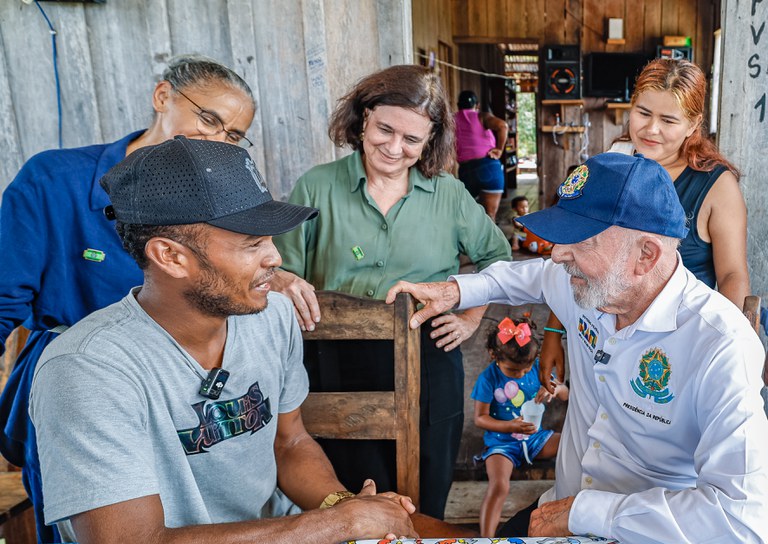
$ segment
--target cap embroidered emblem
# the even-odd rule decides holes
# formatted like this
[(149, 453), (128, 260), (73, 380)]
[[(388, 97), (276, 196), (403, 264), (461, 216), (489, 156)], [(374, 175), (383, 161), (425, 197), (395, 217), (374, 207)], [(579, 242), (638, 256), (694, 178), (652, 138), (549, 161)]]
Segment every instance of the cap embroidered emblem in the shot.
[(581, 190), (586, 183), (589, 175), (589, 171), (587, 166), (583, 164), (577, 167), (566, 179), (560, 186), (557, 191), (558, 194), (561, 199), (573, 199), (582, 195)]
[(254, 180), (257, 184), (261, 192), (263, 193), (267, 191), (267, 186), (256, 167), (254, 161), (250, 158), (246, 158), (245, 163), (246, 167), (252, 176)]
[(643, 398), (648, 397), (658, 404), (665, 404), (673, 400), (674, 396), (668, 389), (668, 385), (671, 373), (671, 366), (665, 353), (659, 348), (652, 348), (644, 354), (641, 358), (639, 366), (639, 376), (630, 382), (633, 389), (637, 395)]

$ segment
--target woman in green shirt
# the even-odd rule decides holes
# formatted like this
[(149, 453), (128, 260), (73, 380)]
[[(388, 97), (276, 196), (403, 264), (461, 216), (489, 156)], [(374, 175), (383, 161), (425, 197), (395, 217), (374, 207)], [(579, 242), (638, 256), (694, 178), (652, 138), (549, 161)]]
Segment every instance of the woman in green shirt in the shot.
[[(339, 160), (313, 168), (298, 180), (289, 201), (321, 209), (318, 218), (274, 240), (283, 258), (283, 266), (271, 286), (292, 298), (301, 327), (312, 330), (321, 317), (313, 290), (336, 290), (362, 297), (383, 299), (391, 285), (402, 279), (415, 282), (442, 281), (459, 270), (459, 254), (465, 254), (481, 269), (499, 260), (510, 260), (510, 247), (505, 237), (457, 179), (442, 171), (452, 166), (454, 158), (454, 122), (438, 76), (425, 68), (413, 65), (394, 66), (365, 77), (341, 100), (332, 117), (328, 134), (338, 146), (349, 145), (355, 152)], [(422, 329), (421, 458), (421, 511), (442, 519), (463, 425), (463, 369), (459, 345), (473, 334), (485, 310), (481, 308), (440, 316)], [(310, 372), (311, 390), (380, 390), (392, 386), (391, 348), (381, 348), (361, 356), (360, 346), (333, 348), (341, 352), (332, 372), (324, 359), (322, 374)], [(359, 444), (358, 440), (324, 445), (342, 481), (351, 489), (358, 489), (366, 477), (374, 477), (380, 490), (394, 488), (394, 456), (385, 451), (391, 444)]]

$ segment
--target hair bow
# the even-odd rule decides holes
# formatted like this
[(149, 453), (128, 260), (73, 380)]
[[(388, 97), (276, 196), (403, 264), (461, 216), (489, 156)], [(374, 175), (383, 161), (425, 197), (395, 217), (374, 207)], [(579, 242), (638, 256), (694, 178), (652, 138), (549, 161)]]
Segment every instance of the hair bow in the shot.
[(531, 341), (531, 331), (528, 323), (522, 322), (516, 325), (511, 319), (507, 317), (498, 324), (499, 332), (497, 335), (502, 344), (505, 344), (514, 337), (519, 346), (522, 347)]

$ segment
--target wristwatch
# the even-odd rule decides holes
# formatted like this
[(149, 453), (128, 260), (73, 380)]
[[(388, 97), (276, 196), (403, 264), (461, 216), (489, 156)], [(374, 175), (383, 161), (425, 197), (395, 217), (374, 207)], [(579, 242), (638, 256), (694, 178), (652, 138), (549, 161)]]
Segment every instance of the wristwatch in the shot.
[(356, 496), (354, 493), (345, 490), (331, 493), (323, 500), (319, 507), (321, 509), (329, 508), (337, 504), (342, 501)]

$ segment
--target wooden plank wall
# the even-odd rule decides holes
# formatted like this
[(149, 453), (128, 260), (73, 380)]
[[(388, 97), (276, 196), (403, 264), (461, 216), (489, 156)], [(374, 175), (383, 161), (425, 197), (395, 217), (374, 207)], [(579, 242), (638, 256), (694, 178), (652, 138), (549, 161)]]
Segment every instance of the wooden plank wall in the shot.
[(744, 2), (733, 0), (723, 0), (723, 56), (718, 139), (722, 152), (740, 167), (742, 174), (740, 182), (748, 210), (748, 246), (747, 251), (752, 293), (762, 296), (764, 306), (768, 297), (768, 196), (765, 187), (765, 175), (768, 170), (768, 156), (765, 151), (768, 147), (768, 49), (768, 3), (755, 0)]
[[(453, 35), (457, 42), (484, 39), (537, 39), (540, 43), (581, 44), (583, 52), (602, 51), (653, 52), (662, 35), (683, 35), (691, 37), (695, 48), (695, 58), (708, 65), (711, 61), (713, 21), (719, 2), (715, 0), (453, 0)], [(622, 45), (609, 45), (605, 43), (605, 28), (608, 18), (623, 18), (626, 44)]]
[[(580, 44), (582, 53), (597, 52), (642, 52), (653, 54), (663, 35), (689, 35), (694, 45), (694, 58), (707, 73), (711, 72), (713, 32), (719, 23), (719, 0), (452, 0), (453, 39), (459, 52), (458, 57), (460, 66), (478, 70), (489, 69), (488, 55), (494, 54), (495, 43), (516, 40), (530, 40), (540, 44)], [(543, 187), (543, 201), (548, 202), (564, 176), (568, 166), (580, 162), (579, 151), (583, 143), (583, 136), (576, 134), (560, 136), (556, 146), (551, 135), (539, 133), (540, 164), (539, 171)], [(613, 112), (606, 112), (604, 99), (586, 98), (584, 108), (569, 108), (565, 117), (579, 124), (587, 114), (591, 125), (587, 153), (593, 155), (609, 148), (614, 139), (623, 133), (624, 124), (615, 124)], [(426, 10), (417, 11), (416, 6), (420, 4), (434, 4), (436, 0), (414, 0), (414, 29), (423, 28), (418, 41), (428, 46), (437, 39), (427, 22)], [(626, 44), (609, 46), (605, 40), (605, 25), (609, 17), (623, 18)], [(481, 87), (477, 76), (461, 74), (456, 89)], [(557, 107), (545, 107), (539, 111), (540, 124), (552, 124)]]
[[(311, 166), (334, 159), (339, 154), (327, 137), (327, 119), (336, 101), (359, 78), (381, 67), (411, 61), (410, 0), (111, 0), (103, 4), (42, 2), (42, 6), (57, 30), (63, 116), (63, 143), (68, 147), (115, 140), (130, 131), (147, 126), (151, 120), (151, 92), (171, 55), (193, 52), (208, 55), (234, 68), (252, 86), (258, 103), (257, 114), (248, 134), (256, 145), (251, 152), (277, 199), (286, 197), (298, 177)], [(23, 4), (20, 0), (5, 0), (0, 3), (0, 165), (0, 191), (10, 182), (24, 161), (37, 151), (57, 147), (57, 115), (50, 36), (44, 20), (36, 6)]]
[[(426, 60), (418, 55), (422, 52), (434, 52), (439, 60), (457, 65), (458, 51), (453, 41), (452, 11), (449, 3), (444, 0), (412, 0), (413, 48), (413, 63), (424, 64)], [(440, 71), (441, 77), (446, 90), (450, 94), (456, 94), (459, 83), (458, 74), (454, 69), (438, 63), (436, 68)], [(450, 48), (450, 58), (445, 58), (441, 53), (441, 42)]]

